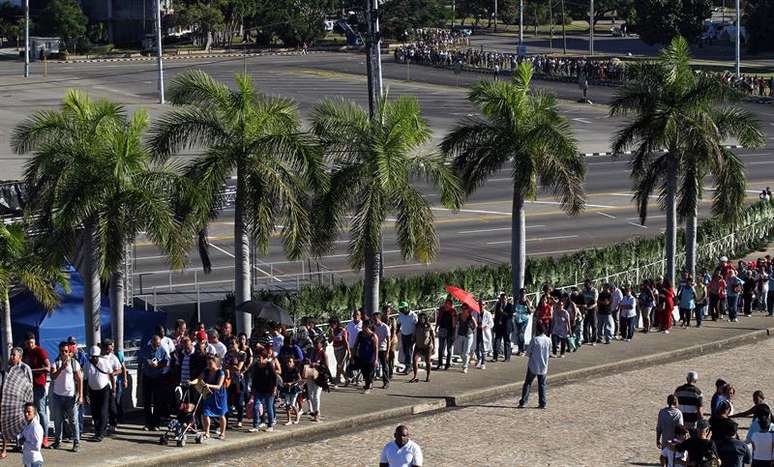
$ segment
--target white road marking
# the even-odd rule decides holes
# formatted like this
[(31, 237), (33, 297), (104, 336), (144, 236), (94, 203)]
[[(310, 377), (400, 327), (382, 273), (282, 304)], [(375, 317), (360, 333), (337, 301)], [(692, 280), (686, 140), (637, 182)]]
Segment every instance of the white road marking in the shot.
[[(282, 280), (253, 264), (253, 269), (259, 271), (267, 276), (272, 278), (278, 282), (282, 282)], [(213, 243), (210, 243), (210, 246), (232, 258), (235, 258), (235, 255), (224, 249), (218, 246)]]
[[(635, 197), (633, 193), (609, 193), (609, 195), (614, 196), (623, 196), (631, 198)], [(658, 195), (649, 195), (649, 198), (658, 198)]]
[(513, 179), (511, 178), (496, 178), (494, 179), (489, 179), (486, 181), (491, 182), (510, 181)]
[[(541, 241), (558, 240), (563, 239), (578, 238), (578, 235), (568, 235), (566, 236), (544, 237), (528, 239), (526, 240), (527, 242), (536, 241)], [(487, 245), (510, 244), (511, 240), (505, 241), (487, 242)]]
[(597, 212), (597, 214), (598, 214), (605, 217), (612, 219), (616, 219), (616, 216), (611, 215), (603, 212)]
[[(649, 215), (648, 214), (647, 219), (651, 219), (666, 218), (666, 215)], [(638, 217), (632, 217), (625, 219), (628, 221), (637, 221), (641, 219)]]
[(633, 222), (628, 222), (628, 224), (633, 226), (645, 229), (647, 229), (649, 228), (645, 225), (643, 225)]
[[(496, 228), (486, 229), (472, 230), (460, 231), (456, 234), (469, 234), (482, 233), (500, 231), (510, 231), (512, 227), (505, 227), (501, 228)], [(525, 228), (541, 228), (545, 227), (545, 225), (529, 225)]]
[[(561, 205), (561, 203), (556, 201), (526, 201), (526, 203), (533, 204), (559, 205)], [(590, 204), (585, 204), (586, 207), (599, 208), (610, 209), (615, 207), (613, 206), (606, 205)]]
[[(493, 214), (498, 215), (511, 216), (511, 212), (490, 211), (486, 210), (464, 209), (459, 209), (458, 212), (463, 212), (481, 214)], [(431, 207), (431, 210), (440, 211), (452, 211), (452, 209), (436, 207)]]
[(576, 252), (582, 250), (579, 248), (577, 249), (555, 250), (551, 251), (547, 251), (529, 252), (530, 255), (547, 255), (562, 254)]
[(591, 124), (592, 122), (587, 119), (583, 118), (574, 118), (571, 120), (586, 124)]

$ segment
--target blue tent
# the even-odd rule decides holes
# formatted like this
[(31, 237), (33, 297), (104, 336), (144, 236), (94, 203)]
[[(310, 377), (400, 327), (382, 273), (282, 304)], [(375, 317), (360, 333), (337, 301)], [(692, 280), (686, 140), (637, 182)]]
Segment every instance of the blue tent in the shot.
[[(50, 313), (36, 301), (30, 293), (26, 291), (11, 297), (12, 321), (12, 329), (15, 343), (21, 343), (27, 333), (32, 332), (37, 336), (38, 344), (47, 350), (52, 360), (58, 353), (58, 344), (69, 336), (75, 336), (80, 345), (85, 343), (83, 308), (83, 281), (81, 276), (74, 268), (70, 268), (70, 292), (66, 294), (63, 288), (58, 287), (57, 292), (60, 297), (60, 304)], [(156, 325), (166, 323), (166, 313), (135, 310), (127, 307), (125, 311), (125, 341), (137, 339), (145, 340), (151, 336)], [(111, 319), (108, 299), (103, 294), (100, 308), (102, 337), (111, 337)]]

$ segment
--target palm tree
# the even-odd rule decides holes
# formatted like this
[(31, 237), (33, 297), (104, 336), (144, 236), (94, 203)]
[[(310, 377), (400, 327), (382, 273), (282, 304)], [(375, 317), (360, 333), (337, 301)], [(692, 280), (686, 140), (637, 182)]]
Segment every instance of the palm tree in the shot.
[(584, 160), (579, 154), (568, 121), (558, 113), (555, 96), (529, 90), (533, 71), (531, 64), (523, 63), (518, 66), (512, 82), (483, 82), (476, 84), (468, 97), (479, 109), (482, 115), (465, 118), (440, 144), (444, 152), (455, 158), (454, 163), (464, 183), (465, 190), (469, 194), (485, 183), (488, 177), (510, 161), (513, 171), (512, 238), (511, 258), (514, 297), (524, 285), (526, 257), (526, 223), (525, 202), (536, 197), (538, 183), (551, 189), (558, 198), (562, 209), (572, 215), (579, 213), (586, 203), (583, 185), (585, 170)]
[[(264, 96), (256, 90), (249, 76), (237, 74), (235, 91), (201, 71), (190, 71), (175, 77), (168, 90), (169, 101), (178, 107), (161, 118), (152, 130), (150, 146), (163, 157), (191, 147), (205, 150), (188, 168), (188, 176), (203, 193), (204, 205), (197, 207), (200, 227), (204, 228), (208, 219), (220, 205), (223, 188), (229, 176), (236, 174), (236, 192), (234, 232), (235, 252), (235, 303), (236, 307), (251, 299), (249, 241), (252, 237), (261, 252), (266, 252), (272, 233), (280, 228), (287, 257), (298, 258), (308, 249), (310, 235), (310, 225), (308, 207), (308, 190), (324, 186), (325, 181), (319, 148), (309, 136), (303, 132), (295, 103), (288, 99)], [(237, 312), (236, 330), (251, 333), (251, 315)]]
[(713, 213), (729, 221), (735, 221), (744, 205), (745, 191), (745, 176), (742, 162), (734, 153), (723, 146), (724, 141), (732, 137), (747, 148), (764, 144), (764, 136), (751, 114), (729, 103), (739, 98), (731, 87), (708, 75), (694, 73), (690, 66), (690, 51), (686, 40), (678, 36), (662, 52), (656, 63), (647, 65), (647, 72), (620, 89), (611, 104), (610, 116), (633, 116), (633, 121), (617, 133), (613, 140), (613, 152), (620, 153), (633, 146), (634, 152), (631, 163), (635, 199), (642, 224), (646, 221), (649, 198), (656, 190), (666, 214), (666, 276), (674, 282), (676, 262), (677, 215), (686, 220), (686, 270), (695, 274), (697, 207), (703, 195), (705, 175), (712, 174), (716, 182)]
[(459, 182), (440, 154), (419, 152), (430, 139), (432, 133), (421, 115), (416, 98), (402, 97), (390, 102), (385, 97), (378, 102), (378, 118), (370, 119), (367, 111), (355, 103), (344, 100), (324, 100), (315, 107), (312, 117), (314, 131), (325, 150), (332, 172), (329, 190), (322, 194), (315, 205), (316, 253), (321, 254), (331, 249), (340, 230), (351, 225), (349, 246), (350, 264), (355, 271), (364, 268), (364, 308), (368, 315), (379, 308), (380, 260), (383, 225), (389, 213), (394, 212), (399, 246), (404, 259), (412, 258), (427, 263), (437, 254), (439, 245), (431, 204), (425, 198), (411, 183), (412, 176), (425, 175), (440, 189), (442, 204), (448, 208), (457, 209), (462, 203), (462, 193)]
[(147, 113), (138, 110), (130, 119), (122, 106), (103, 100), (92, 101), (85, 94), (71, 90), (66, 94), (60, 111), (44, 111), (36, 113), (15, 128), (11, 143), (17, 153), (35, 152), (27, 165), (25, 175), (31, 201), (29, 210), (48, 250), (61, 253), (74, 263), (84, 277), (84, 314), (87, 346), (101, 341), (100, 317), (101, 293), (101, 279), (109, 279), (114, 338), (120, 351), (123, 345), (123, 292), (126, 249), (140, 231), (146, 231), (146, 235), (168, 254), (173, 266), (181, 266), (184, 253), (184, 230), (174, 216), (171, 205), (171, 187), (177, 186), (173, 170), (166, 167), (153, 167), (148, 154), (142, 149), (141, 136), (148, 123)]
[(0, 292), (3, 310), (2, 317), (2, 355), (3, 361), (7, 361), (13, 342), (11, 319), (11, 309), (10, 294), (13, 287), (18, 284), (28, 289), (39, 303), (49, 310), (53, 309), (60, 301), (55, 289), (56, 284), (61, 284), (67, 287), (67, 281), (59, 268), (47, 265), (40, 256), (36, 255), (31, 244), (28, 240), (22, 224), (14, 224), (6, 225), (0, 221)]

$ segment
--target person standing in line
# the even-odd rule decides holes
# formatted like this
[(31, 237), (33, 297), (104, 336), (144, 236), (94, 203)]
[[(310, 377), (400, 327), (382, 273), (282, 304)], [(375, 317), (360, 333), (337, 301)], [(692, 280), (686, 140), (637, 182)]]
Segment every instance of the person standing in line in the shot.
[(742, 292), (745, 281), (736, 276), (736, 273), (733, 269), (728, 271), (728, 275), (726, 281), (727, 286), (726, 291), (728, 319), (732, 322), (737, 322), (738, 320), (737, 316), (739, 296)]
[(519, 296), (514, 306), (514, 330), (513, 334), (514, 340), (517, 346), (517, 356), (523, 356), (525, 349), (525, 334), (529, 321), (530, 317), (533, 312), (532, 304), (527, 296), (525, 287), (519, 290)]
[(351, 358), (349, 344), (349, 338), (347, 329), (342, 327), (338, 318), (333, 317), (329, 319), (329, 334), (328, 339), (332, 344), (334, 355), (336, 362), (336, 374), (331, 387), (335, 388), (342, 382), (342, 378), (346, 378), (346, 368)]
[(721, 304), (720, 301), (720, 293), (721, 289), (725, 292), (725, 286), (721, 287), (720, 283), (722, 279), (719, 271), (713, 271), (712, 277), (707, 288), (709, 313), (713, 321), (717, 321), (720, 313)]
[(390, 328), (387, 324), (383, 322), (383, 317), (381, 313), (377, 311), (372, 314), (373, 323), (373, 331), (378, 340), (378, 356), (379, 364), (381, 367), (381, 372), (383, 384), (382, 388), (385, 389), (389, 388), (390, 382), (390, 378), (392, 374), (392, 369), (390, 366), (390, 360), (388, 357), (391, 334)]
[(623, 326), (620, 322), (620, 304), (623, 297), (622, 289), (614, 284), (610, 284), (611, 290), (611, 303), (610, 308), (613, 321), (613, 339), (616, 340), (620, 337), (623, 338)]
[(123, 391), (122, 384), (126, 384), (126, 368), (114, 352), (114, 342), (110, 339), (104, 339), (101, 345), (102, 353), (102, 357), (108, 360), (113, 371), (112, 387), (109, 393), (108, 412), (109, 413), (108, 422), (107, 433), (113, 433), (117, 427), (119, 416), (119, 407)]
[(707, 287), (703, 280), (697, 280), (694, 286), (695, 302), (695, 309), (694, 309), (697, 328), (702, 326), (703, 321), (706, 310), (707, 304)]
[(619, 304), (619, 309), (621, 328), (621, 332), (624, 342), (629, 342), (633, 338), (637, 323), (636, 301), (629, 286), (625, 286), (623, 289), (623, 296)]
[(689, 431), (694, 429), (698, 421), (703, 419), (703, 396), (702, 392), (696, 385), (698, 378), (698, 373), (694, 371), (689, 371), (686, 377), (686, 384), (679, 386), (674, 393), (677, 398), (678, 404), (678, 408), (683, 415), (684, 425)]
[(416, 346), (413, 361), (413, 378), (408, 382), (413, 383), (418, 382), (418, 364), (420, 359), (424, 359), (426, 374), (426, 382), (430, 382), (431, 364), (431, 357), (435, 348), (435, 335), (432, 324), (429, 321), (425, 313), (418, 314), (418, 322), (415, 331), (415, 342)]
[(408, 428), (404, 425), (401, 425), (396, 428), (394, 435), (395, 440), (384, 446), (380, 458), (379, 467), (421, 467), (423, 464), (423, 455), (420, 446), (411, 440)]
[[(467, 303), (463, 303), (461, 307), (461, 311), (459, 316), (457, 330), (457, 336), (458, 346), (461, 350), (462, 354), (462, 372), (467, 374), (470, 358), (470, 354), (476, 329), (478, 325)], [(510, 345), (510, 342), (506, 342), (506, 345)]]
[(502, 342), (503, 347), (503, 352), (507, 358), (506, 344), (504, 336), (504, 311), (507, 304), (506, 296), (505, 292), (499, 292), (498, 299), (495, 305), (495, 309), (493, 318), (494, 320), (494, 337), (492, 362), (497, 362)]
[(683, 415), (677, 407), (677, 399), (675, 395), (671, 394), (667, 397), (667, 406), (660, 410), (658, 416), (656, 430), (656, 445), (660, 452), (660, 465), (665, 466), (670, 455), (670, 449), (669, 444), (675, 437), (675, 429), (679, 426), (683, 426)]
[(552, 324), (551, 338), (552, 342), (552, 355), (557, 358), (557, 348), (560, 347), (561, 351), (559, 358), (563, 358), (567, 348), (567, 342), (570, 331), (570, 319), (569, 314), (565, 307), (569, 306), (569, 295), (564, 293), (559, 301), (555, 303), (551, 322)]
[(70, 345), (66, 342), (61, 342), (59, 346), (59, 356), (52, 366), (51, 376), (52, 380), (52, 406), (54, 418), (54, 439), (53, 448), (58, 449), (61, 443), (65, 426), (67, 426), (72, 434), (73, 445), (72, 452), (79, 452), (80, 434), (78, 419), (78, 409), (83, 400), (83, 381), (82, 370), (79, 363), (70, 353)]
[(36, 344), (36, 339), (34, 333), (27, 333), (25, 340), (25, 344), (23, 357), (23, 361), (31, 368), (33, 376), (33, 391), (34, 401), (43, 431), (42, 447), (46, 448), (49, 446), (48, 439), (48, 429), (49, 425), (48, 408), (47, 380), (51, 365), (47, 351)]
[(363, 328), (362, 314), (360, 310), (354, 310), (352, 314), (352, 320), (346, 325), (347, 336), (348, 354), (349, 356), (345, 373), (344, 386), (348, 386), (353, 376), (353, 373), (355, 369), (354, 361), (355, 361), (354, 355), (354, 350), (358, 335)]
[(684, 285), (679, 290), (678, 296), (681, 327), (686, 328), (690, 327), (690, 320), (696, 306), (696, 296), (694, 288), (694, 282), (692, 278), (688, 277)]
[(399, 311), (398, 318), (398, 330), (400, 334), (400, 339), (404, 360), (404, 365), (403, 374), (407, 375), (413, 365), (414, 336), (416, 325), (418, 321), (417, 313), (409, 309), (409, 304), (405, 301), (401, 301), (398, 307)]
[(166, 394), (163, 385), (170, 371), (170, 357), (165, 347), (161, 345), (161, 337), (156, 334), (151, 339), (150, 346), (146, 349), (145, 358), (141, 363), (143, 381), (142, 388), (144, 404), (145, 424), (143, 430), (148, 431), (157, 431), (160, 424), (160, 417), (165, 414), (169, 404), (165, 396)]
[(529, 394), (532, 383), (536, 376), (538, 380), (539, 408), (543, 409), (547, 408), (546, 382), (549, 358), (551, 349), (551, 340), (545, 334), (545, 330), (543, 324), (539, 322), (536, 325), (536, 334), (531, 340), (526, 352), (529, 357), (526, 374), (518, 407), (523, 409), (528, 402)]
[(661, 283), (661, 287), (659, 291), (658, 305), (659, 309), (658, 310), (659, 324), (664, 334), (669, 334), (672, 324), (672, 315), (674, 307), (674, 291), (669, 280), (665, 277)]
[(24, 467), (42, 467), (44, 462), (41, 450), (44, 437), (43, 429), (40, 423), (37, 411), (34, 403), (25, 403), (23, 412), (25, 420), (27, 424), (19, 437), (19, 442), (22, 447), (22, 462)]
[(753, 455), (751, 467), (770, 467), (774, 458), (774, 434), (770, 433), (772, 420), (770, 410), (768, 416), (764, 416), (758, 419), (761, 431), (752, 434), (750, 438), (753, 448)]
[(590, 279), (586, 279), (584, 282), (584, 288), (582, 292), (584, 303), (583, 314), (584, 312), (584, 321), (583, 340), (587, 343), (593, 346), (595, 346), (598, 338), (597, 329), (597, 303), (599, 294), (596, 288), (594, 288)]
[(479, 301), (480, 315), (480, 325), (477, 331), (477, 338), (480, 334), (480, 346), (477, 339), (477, 358), (478, 361), (476, 367), (479, 369), (486, 369), (486, 357), (493, 350), (492, 345), (492, 330), (494, 326), (494, 322), (492, 314), (486, 307), (483, 301)]
[(695, 430), (696, 435), (689, 438), (675, 446), (676, 450), (687, 452), (687, 465), (692, 466), (717, 465), (711, 462), (718, 461), (719, 457), (714, 442), (709, 438), (710, 430), (709, 423), (705, 420), (700, 420), (696, 423)]
[[(451, 300), (447, 299), (444, 303), (438, 310), (436, 318), (436, 334), (438, 337), (439, 346), (438, 353), (438, 362), (436, 367), (436, 371), (440, 370), (443, 366), (445, 370), (449, 369), (453, 352), (453, 347), (455, 336), (454, 332), (456, 324), (456, 314)], [(494, 353), (496, 362), (497, 348), (497, 338), (495, 336)], [(495, 328), (497, 325), (497, 319), (495, 316)], [(444, 355), (446, 358), (444, 364)]]
[(608, 283), (599, 294), (597, 301), (597, 342), (600, 343), (610, 344), (611, 340), (613, 336), (614, 322), (611, 314), (613, 309), (611, 308), (612, 300), (611, 286)]
[(92, 416), (94, 427), (94, 434), (93, 441), (98, 443), (102, 441), (106, 433), (109, 411), (109, 397), (114, 380), (112, 363), (107, 359), (102, 357), (102, 351), (99, 346), (93, 345), (89, 353), (90, 359), (86, 371), (86, 377), (88, 384), (88, 403), (91, 409)]
[[(269, 361), (269, 352), (265, 349), (261, 349), (257, 354), (257, 359), (251, 370), (251, 388), (254, 398), (252, 427), (248, 431), (254, 433), (260, 431), (273, 431), (275, 422), (275, 406), (274, 401), (277, 388), (278, 379), (275, 367), (273, 363)], [(263, 414), (259, 416), (259, 410), (263, 406)]]
[(728, 432), (723, 438), (717, 439), (715, 441), (716, 448), (720, 462), (722, 467), (744, 467), (744, 465), (750, 464), (752, 460), (752, 452), (749, 446), (738, 438), (737, 430), (735, 426), (732, 431)]
[(374, 332), (374, 326), (369, 320), (365, 320), (362, 329), (357, 337), (353, 353), (355, 357), (364, 379), (364, 388), (363, 393), (366, 394), (370, 393), (372, 387), (374, 370), (376, 366), (378, 356), (379, 340), (377, 336)]

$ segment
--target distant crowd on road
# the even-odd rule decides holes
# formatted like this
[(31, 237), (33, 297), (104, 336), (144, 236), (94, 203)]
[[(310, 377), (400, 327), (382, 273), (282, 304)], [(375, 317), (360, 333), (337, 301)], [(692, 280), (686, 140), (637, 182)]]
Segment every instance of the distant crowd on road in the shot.
[[(615, 57), (598, 59), (581, 56), (559, 56), (539, 54), (522, 56), (515, 53), (506, 53), (473, 48), (457, 47), (458, 42), (432, 41), (414, 41), (395, 48), (394, 57), (396, 63), (425, 65), (450, 68), (471, 69), (492, 73), (497, 77), (502, 73), (511, 73), (523, 61), (531, 62), (537, 76), (560, 78), (576, 81), (582, 79), (592, 82), (604, 82), (619, 83), (631, 78), (632, 73), (628, 69), (627, 63)], [(713, 74), (723, 81), (731, 84), (745, 94), (758, 97), (774, 97), (774, 76), (770, 77), (751, 75), (743, 75), (737, 79), (735, 74), (726, 72)]]
[(402, 43), (420, 44), (428, 46), (442, 47), (455, 46), (470, 46), (469, 35), (465, 30), (451, 30), (439, 28), (415, 28), (408, 29), (401, 34), (400, 39)]
[[(466, 302), (457, 308), (451, 296), (433, 313), (411, 311), (408, 303), (401, 301), (396, 314), (390, 305), (368, 316), (356, 309), (346, 324), (332, 317), (324, 331), (313, 318), (305, 318), (299, 327), (260, 321), (250, 334), (235, 334), (229, 321), (217, 329), (180, 320), (171, 334), (159, 326), (139, 354), (139, 385), (142, 389), (145, 431), (159, 431), (163, 442), (183, 430), (203, 441), (210, 437), (225, 439), (228, 430), (273, 431), (278, 422), (277, 412), (285, 413), (285, 425), (299, 424), (305, 413), (311, 422), (323, 422), (322, 401), (324, 393), (334, 390), (349, 391), (360, 386), (363, 394), (371, 393), (377, 379), (385, 390), (398, 375), (408, 376), (407, 383), (419, 383), (422, 368), (428, 383), (432, 372), (458, 368), (463, 375), (474, 369), (484, 371), (488, 365), (526, 355), (528, 369), (519, 406), (526, 406), (533, 380), (538, 379), (539, 407), (547, 408), (546, 386), (549, 358), (562, 358), (587, 346), (634, 340), (638, 331), (671, 333), (675, 322), (683, 328), (701, 328), (705, 319), (736, 321), (758, 309), (774, 316), (774, 263), (768, 255), (753, 262), (740, 261), (735, 265), (722, 256), (713, 271), (702, 270), (695, 278), (684, 272), (675, 287), (666, 279), (645, 280), (640, 284), (605, 283), (598, 289), (590, 279), (581, 286), (564, 289), (544, 285), (534, 302), (523, 288), (515, 298), (501, 291), (492, 307), (481, 301)], [(98, 442), (112, 435), (123, 420), (119, 402), (128, 382), (122, 354), (116, 354), (110, 340), (83, 352), (72, 338), (60, 344), (58, 357), (53, 362), (30, 334), (23, 348), (13, 349), (2, 387), (2, 401), (7, 402), (11, 393), (19, 400), (17, 421), (22, 420), (23, 403), (31, 403), (37, 429), (25, 431), (30, 421), (12, 427), (0, 414), (3, 439), (38, 453), (45, 447), (59, 448), (68, 438), (77, 452), (84, 432), (84, 406), (90, 406), (92, 440)], [(692, 459), (690, 444), (673, 443), (683, 432), (661, 429), (660, 445), (675, 448), (665, 454), (665, 458), (685, 450)], [(49, 446), (49, 409), (54, 423), (54, 437)], [(755, 415), (763, 428), (769, 426), (761, 414)], [(701, 425), (693, 425), (697, 439), (701, 439)], [(686, 426), (691, 412), (682, 410)]]

